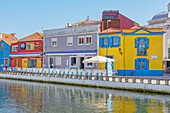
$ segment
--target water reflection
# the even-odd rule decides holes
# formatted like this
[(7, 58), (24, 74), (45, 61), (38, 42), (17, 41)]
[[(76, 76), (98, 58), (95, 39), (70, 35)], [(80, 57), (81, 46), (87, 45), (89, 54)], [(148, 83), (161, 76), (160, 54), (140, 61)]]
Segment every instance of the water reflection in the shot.
[(90, 88), (78, 87), (61, 85), (45, 84), (39, 83), (27, 82), (8, 80), (0, 80), (0, 113), (14, 112), (39, 113), (43, 112), (48, 113), (96, 113), (101, 112), (101, 113), (105, 112), (110, 113), (114, 112), (123, 113), (166, 113), (170, 112), (170, 96), (154, 95), (148, 95), (139, 93), (135, 93), (122, 91), (109, 90)]

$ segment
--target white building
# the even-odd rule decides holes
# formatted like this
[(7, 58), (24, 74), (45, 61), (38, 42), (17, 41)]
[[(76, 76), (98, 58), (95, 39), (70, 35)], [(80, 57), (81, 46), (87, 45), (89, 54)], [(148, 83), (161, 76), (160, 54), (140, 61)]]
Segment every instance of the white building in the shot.
[(164, 33), (163, 48), (163, 54), (164, 68), (165, 70), (166, 64), (167, 62), (167, 67), (170, 67), (170, 2), (168, 5), (168, 11), (162, 12), (155, 15), (154, 15), (152, 19), (148, 21), (148, 25), (145, 27), (152, 28), (163, 28), (163, 29), (165, 33)]

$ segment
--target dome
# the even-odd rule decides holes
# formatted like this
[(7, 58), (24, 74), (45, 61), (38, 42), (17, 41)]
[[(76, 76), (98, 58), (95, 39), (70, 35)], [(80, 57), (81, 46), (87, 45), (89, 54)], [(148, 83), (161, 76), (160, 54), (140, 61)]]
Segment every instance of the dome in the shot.
[(168, 12), (166, 11), (164, 12), (162, 12), (155, 15), (152, 19), (153, 20), (161, 19), (164, 18), (168, 18)]

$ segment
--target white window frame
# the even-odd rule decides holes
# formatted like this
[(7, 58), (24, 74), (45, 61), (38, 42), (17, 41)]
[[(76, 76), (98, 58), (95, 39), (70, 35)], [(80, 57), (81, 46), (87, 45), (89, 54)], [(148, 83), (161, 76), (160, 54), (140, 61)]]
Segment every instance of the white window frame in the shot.
[[(51, 45), (52, 47), (56, 47), (57, 45), (57, 38), (51, 38)], [(53, 41), (56, 41), (56, 45), (53, 45)]]
[[(70, 67), (77, 67), (77, 57), (75, 56), (70, 56)], [(76, 64), (72, 66), (71, 63), (71, 58), (76, 58)]]
[(18, 47), (18, 45), (12, 45), (12, 52), (17, 52), (19, 50), (15, 51), (14, 50), (13, 48), (15, 47)]
[(57, 66), (61, 65), (61, 56), (56, 56), (55, 59), (55, 65)]
[[(78, 36), (78, 45), (84, 45), (85, 43), (85, 41), (84, 36)], [(79, 41), (80, 38), (83, 38), (84, 39), (84, 43), (80, 44)]]
[[(92, 35), (88, 35), (85, 37), (86, 45), (91, 45), (92, 43)], [(86, 38), (88, 38), (91, 37), (91, 43), (87, 43)]]
[[(86, 62), (85, 66), (91, 68), (95, 65), (94, 64), (93, 62), (92, 65), (88, 66)], [(94, 56), (86, 56), (85, 59), (87, 59), (89, 57), (93, 58), (92, 57)]]
[[(74, 46), (73, 45), (73, 37), (67, 37), (67, 46)], [(72, 41), (69, 42), (70, 39)], [(70, 45), (69, 44), (70, 42)]]

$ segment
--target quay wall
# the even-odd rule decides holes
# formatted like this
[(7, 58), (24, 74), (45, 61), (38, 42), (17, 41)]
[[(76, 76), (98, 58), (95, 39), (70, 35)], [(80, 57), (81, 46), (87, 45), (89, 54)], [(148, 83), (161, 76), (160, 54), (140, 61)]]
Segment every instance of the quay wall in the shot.
[(97, 87), (104, 88), (115, 89), (126, 90), (130, 91), (145, 92), (153, 93), (164, 94), (170, 94), (170, 85), (160, 85), (154, 84), (136, 83), (123, 82), (119, 81), (120, 82), (112, 81), (94, 80), (81, 79), (69, 78), (49, 77), (51, 76), (45, 77), (47, 76), (32, 76), (20, 75), (4, 74), (0, 74), (0, 78), (3, 79), (12, 79), (16, 80), (33, 81), (38, 82), (53, 83), (60, 84), (75, 85), (80, 86)]

